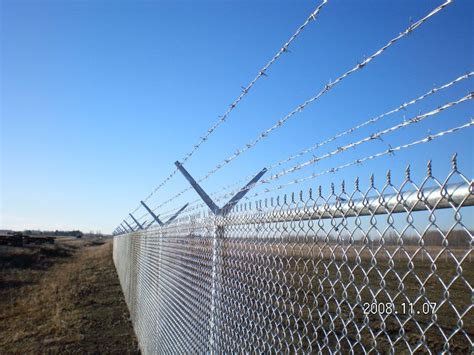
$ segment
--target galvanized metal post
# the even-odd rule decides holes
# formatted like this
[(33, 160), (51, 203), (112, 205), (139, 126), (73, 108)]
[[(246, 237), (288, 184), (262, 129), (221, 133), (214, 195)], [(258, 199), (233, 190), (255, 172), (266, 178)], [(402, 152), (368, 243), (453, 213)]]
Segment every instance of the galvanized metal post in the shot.
[(175, 164), (179, 170), (210, 209), (215, 217), (215, 228), (213, 240), (212, 273), (211, 298), (211, 311), (209, 323), (210, 329), (210, 353), (215, 353), (214, 347), (217, 341), (216, 336), (220, 333), (218, 327), (218, 317), (216, 308), (216, 304), (218, 297), (218, 278), (220, 278), (220, 265), (219, 258), (221, 250), (221, 245), (222, 241), (225, 237), (225, 230), (223, 221), (220, 222), (247, 193), (265, 173), (268, 170), (264, 167), (256, 176), (233, 197), (220, 209), (195, 180), (177, 160)]
[[(217, 312), (216, 305), (218, 298), (218, 290), (220, 270), (220, 265), (219, 258), (221, 251), (221, 243), (225, 236), (225, 230), (223, 225), (218, 226), (217, 222), (214, 233), (213, 241), (212, 268), (211, 281), (212, 279), (211, 288), (211, 304), (210, 311), (211, 309), (209, 325), (210, 323), (210, 353), (212, 354), (216, 353), (214, 347), (217, 342), (217, 338), (216, 338), (219, 333), (217, 318), (218, 318)], [(216, 223), (217, 219), (222, 218), (221, 216), (217, 216)]]

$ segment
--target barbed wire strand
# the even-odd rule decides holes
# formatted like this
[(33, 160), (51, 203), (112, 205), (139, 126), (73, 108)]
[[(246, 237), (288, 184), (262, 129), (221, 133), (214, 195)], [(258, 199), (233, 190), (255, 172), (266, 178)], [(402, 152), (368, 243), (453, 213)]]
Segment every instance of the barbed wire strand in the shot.
[[(396, 108), (386, 112), (348, 129), (312, 146), (304, 149), (299, 152), (266, 167), (268, 172), (275, 168), (283, 165), (318, 149), (342, 137), (352, 133), (368, 125), (373, 124), (390, 115), (406, 109), (407, 107), (416, 103), (444, 89), (448, 88), (461, 81), (469, 78), (473, 76), (474, 72), (470, 72), (455, 79), (448, 83), (436, 88), (434, 88), (422, 95), (400, 105)], [(221, 190), (225, 191), (238, 186), (252, 178), (254, 175), (249, 175), (230, 185), (222, 187)]]
[(431, 134), (422, 139), (398, 146), (394, 148), (390, 148), (384, 151), (362, 158), (350, 162), (322, 172), (312, 174), (308, 176), (290, 181), (286, 183), (270, 189), (271, 188), (266, 189), (261, 192), (257, 192), (252, 195), (244, 198), (247, 200), (262, 194), (268, 193), (272, 191), (280, 190), (288, 186), (300, 183), (327, 174), (336, 172), (354, 165), (360, 165), (367, 161), (372, 160), (387, 155), (392, 155), (396, 152), (401, 150), (410, 148), (417, 145), (427, 143), (446, 135), (451, 134), (474, 125), (474, 119), (471, 118), (470, 122), (435, 134)]
[[(289, 168), (280, 171), (266, 179), (262, 179), (252, 187), (255, 188), (260, 185), (269, 183), (285, 176), (296, 172), (304, 168), (317, 163), (325, 159), (331, 158), (336, 155), (359, 146), (370, 141), (381, 140), (383, 136), (422, 121), (428, 118), (436, 115), (459, 104), (474, 99), (474, 93), (469, 93), (469, 94), (455, 101), (450, 102), (430, 111), (416, 116), (410, 119), (405, 120), (398, 124), (383, 130), (374, 133), (354, 142), (349, 143), (323, 155), (319, 156), (313, 156), (313, 158)], [(236, 189), (225, 194), (219, 197), (217, 200), (229, 197), (238, 192), (240, 190)]]
[[(206, 132), (193, 147), (189, 152), (185, 154), (181, 160), (183, 164), (190, 159), (193, 154), (204, 144), (218, 127), (225, 122), (230, 114), (238, 105), (249, 92), (260, 78), (264, 76), (267, 76), (266, 71), (280, 58), (283, 53), (289, 52), (289, 48), (292, 43), (313, 20), (314, 22), (323, 8), (328, 2), (330, 0), (323, 0), (301, 25), (298, 28), (295, 32), (270, 60), (261, 68), (256, 76), (246, 87), (242, 87), (242, 90), (240, 94), (230, 105), (223, 115), (219, 116), (219, 118), (213, 126), (209, 128)], [(177, 170), (176, 168), (143, 200), (146, 202), (172, 178), (176, 174)], [(136, 212), (142, 205), (138, 205), (132, 213)]]
[[(414, 146), (430, 142), (442, 137), (470, 127), (474, 125), (474, 120), (472, 117), (470, 121), (464, 124), (435, 134), (431, 134), (421, 139), (405, 144), (398, 146), (394, 148), (390, 148), (381, 152), (368, 156), (354, 160), (348, 163), (343, 164), (318, 173), (314, 173), (306, 177), (294, 179), (284, 184), (282, 184), (272, 188), (266, 188), (260, 192), (256, 192), (251, 195), (248, 195), (243, 199), (248, 200), (271, 192), (280, 190), (292, 185), (298, 184), (325, 175), (332, 173), (335, 173), (343, 169), (356, 165), (361, 165), (366, 162), (374, 159), (388, 155), (392, 155), (396, 152), (404, 149), (408, 149)], [(187, 209), (187, 214), (195, 210), (206, 207), (201, 203), (191, 208)]]
[(317, 94), (298, 106), (283, 118), (277, 121), (274, 125), (260, 133), (256, 139), (249, 143), (245, 144), (242, 148), (238, 149), (230, 156), (217, 165), (202, 178), (197, 182), (202, 182), (208, 178), (223, 167), (231, 162), (245, 152), (253, 148), (262, 140), (268, 137), (270, 133), (281, 127), (290, 119), (294, 117), (297, 113), (302, 112), (305, 108), (328, 92), (340, 82), (354, 73), (364, 68), (369, 63), (384, 52), (390, 47), (410, 33), (449, 4), (453, 0), (449, 0), (439, 6), (424, 17), (411, 25), (403, 32), (388, 42), (388, 43), (351, 69), (342, 74), (336, 79), (328, 84)]
[[(426, 113), (420, 114), (414, 117), (389, 128), (379, 131), (359, 140), (337, 148), (337, 149), (320, 156), (316, 157), (292, 167), (283, 170), (273, 175), (266, 179), (262, 179), (253, 186), (253, 189), (263, 184), (267, 184), (271, 182), (279, 179), (285, 176), (296, 172), (306, 167), (314, 164), (348, 150), (370, 141), (380, 139), (386, 134), (391, 133), (400, 129), (416, 123), (418, 123), (430, 117), (440, 113), (463, 102), (465, 102), (474, 98), (474, 93), (469, 93), (469, 94), (455, 101), (450, 102)], [(237, 189), (216, 197), (216, 203), (232, 196), (241, 189)], [(197, 199), (188, 205), (188, 210), (192, 209), (193, 205), (201, 200)]]
[[(248, 143), (217, 165), (204, 176), (197, 181), (201, 183), (223, 167), (228, 164), (242, 154), (256, 146), (260, 141), (267, 137), (270, 133), (279, 128), (297, 113), (302, 111), (309, 105), (317, 100), (336, 85), (343, 80), (355, 72), (360, 70), (394, 44), (409, 34), (447, 6), (452, 2), (452, 0), (448, 0), (439, 6), (438, 6), (429, 13), (419, 20), (413, 23), (404, 31), (392, 39), (386, 44), (363, 61), (341, 75), (336, 79), (325, 86), (319, 93), (298, 106), (283, 118), (278, 121), (271, 127), (260, 133), (256, 139), (249, 143)], [(155, 211), (169, 203), (191, 189), (189, 186), (169, 199), (157, 206), (154, 210)]]

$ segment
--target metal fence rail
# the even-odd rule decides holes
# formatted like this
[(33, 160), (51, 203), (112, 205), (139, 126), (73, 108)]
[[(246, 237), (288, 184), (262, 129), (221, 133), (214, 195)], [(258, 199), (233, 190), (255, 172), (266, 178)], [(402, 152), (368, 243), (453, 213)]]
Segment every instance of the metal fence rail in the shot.
[(179, 216), (173, 223), (114, 237), (113, 257), (139, 342), (143, 353), (238, 353), (259, 352), (310, 353), (429, 352), (473, 352), (474, 325), (473, 300), (474, 269), (472, 264), (474, 184), (462, 174), (453, 159), (452, 170), (444, 180), (433, 177), (430, 164), (425, 179), (414, 182), (408, 168), (402, 185), (393, 185), (389, 173), (383, 185), (377, 185), (372, 176), (366, 189), (361, 189), (358, 179), (352, 188), (345, 185), (295, 194), (237, 205), (230, 214), (217, 216), (202, 212)]

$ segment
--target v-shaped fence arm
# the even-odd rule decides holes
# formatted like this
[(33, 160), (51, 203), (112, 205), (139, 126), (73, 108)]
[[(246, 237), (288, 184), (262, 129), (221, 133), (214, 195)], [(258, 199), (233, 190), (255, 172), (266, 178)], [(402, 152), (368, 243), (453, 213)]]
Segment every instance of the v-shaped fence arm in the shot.
[(139, 229), (143, 230), (143, 226), (137, 221), (139, 220), (135, 220), (137, 219), (130, 213), (129, 214), (130, 216), (139, 228)]
[(220, 209), (207, 194), (201, 187), (194, 179), (178, 161), (176, 161), (175, 164), (180, 172), (181, 172), (188, 181), (192, 186), (201, 198), (215, 215), (219, 214)]
[(152, 222), (150, 224), (147, 228), (155, 221), (161, 226), (165, 225), (164, 224), (159, 218), (158, 216), (154, 214), (154, 212), (143, 202), (145, 201), (140, 201), (140, 202), (148, 212), (153, 218)]
[(185, 209), (186, 209), (189, 204), (187, 203), (172, 216), (165, 222), (165, 226), (166, 225), (170, 224), (173, 220), (177, 218), (180, 213)]
[(245, 186), (220, 209), (209, 196), (186, 170), (180, 162), (176, 161), (175, 164), (180, 172), (181, 172), (198, 194), (210, 209), (214, 215), (220, 215), (224, 216), (228, 214), (233, 208), (247, 193), (266, 172), (268, 169), (264, 168)]
[(129, 225), (131, 224), (128, 224), (126, 220), (122, 221), (125, 223), (131, 232), (134, 232), (136, 230), (132, 229), (134, 228)]
[(142, 201), (140, 201), (141, 203), (154, 219), (146, 228), (150, 227), (153, 222), (153, 221), (157, 221), (158, 224), (163, 227), (164, 226), (169, 224), (178, 217), (178, 216), (183, 210), (187, 208), (188, 204), (189, 203), (187, 203), (172, 216), (165, 222), (164, 223), (160, 220), (158, 216), (156, 216), (152, 210)]

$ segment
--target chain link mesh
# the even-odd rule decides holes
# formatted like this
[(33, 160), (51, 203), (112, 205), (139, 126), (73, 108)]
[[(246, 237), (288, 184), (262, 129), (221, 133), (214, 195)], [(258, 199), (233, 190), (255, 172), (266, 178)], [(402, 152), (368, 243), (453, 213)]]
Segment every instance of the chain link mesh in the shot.
[(365, 189), (357, 181), (349, 190), (343, 182), (338, 189), (332, 184), (328, 190), (321, 189), (241, 204), (225, 217), (215, 217), (203, 211), (179, 217), (172, 225), (114, 237), (114, 260), (141, 349), (145, 353), (245, 353), (266, 352), (301, 353), (415, 353), (465, 353), (473, 351), (474, 322), (472, 301), (473, 297), (474, 270), (472, 262), (474, 185), (458, 168), (454, 158), (452, 168), (446, 179), (440, 180), (433, 176), (430, 162), (425, 178), (415, 183), (408, 167), (401, 185), (393, 183), (389, 172), (384, 184), (378, 185), (372, 175)]

